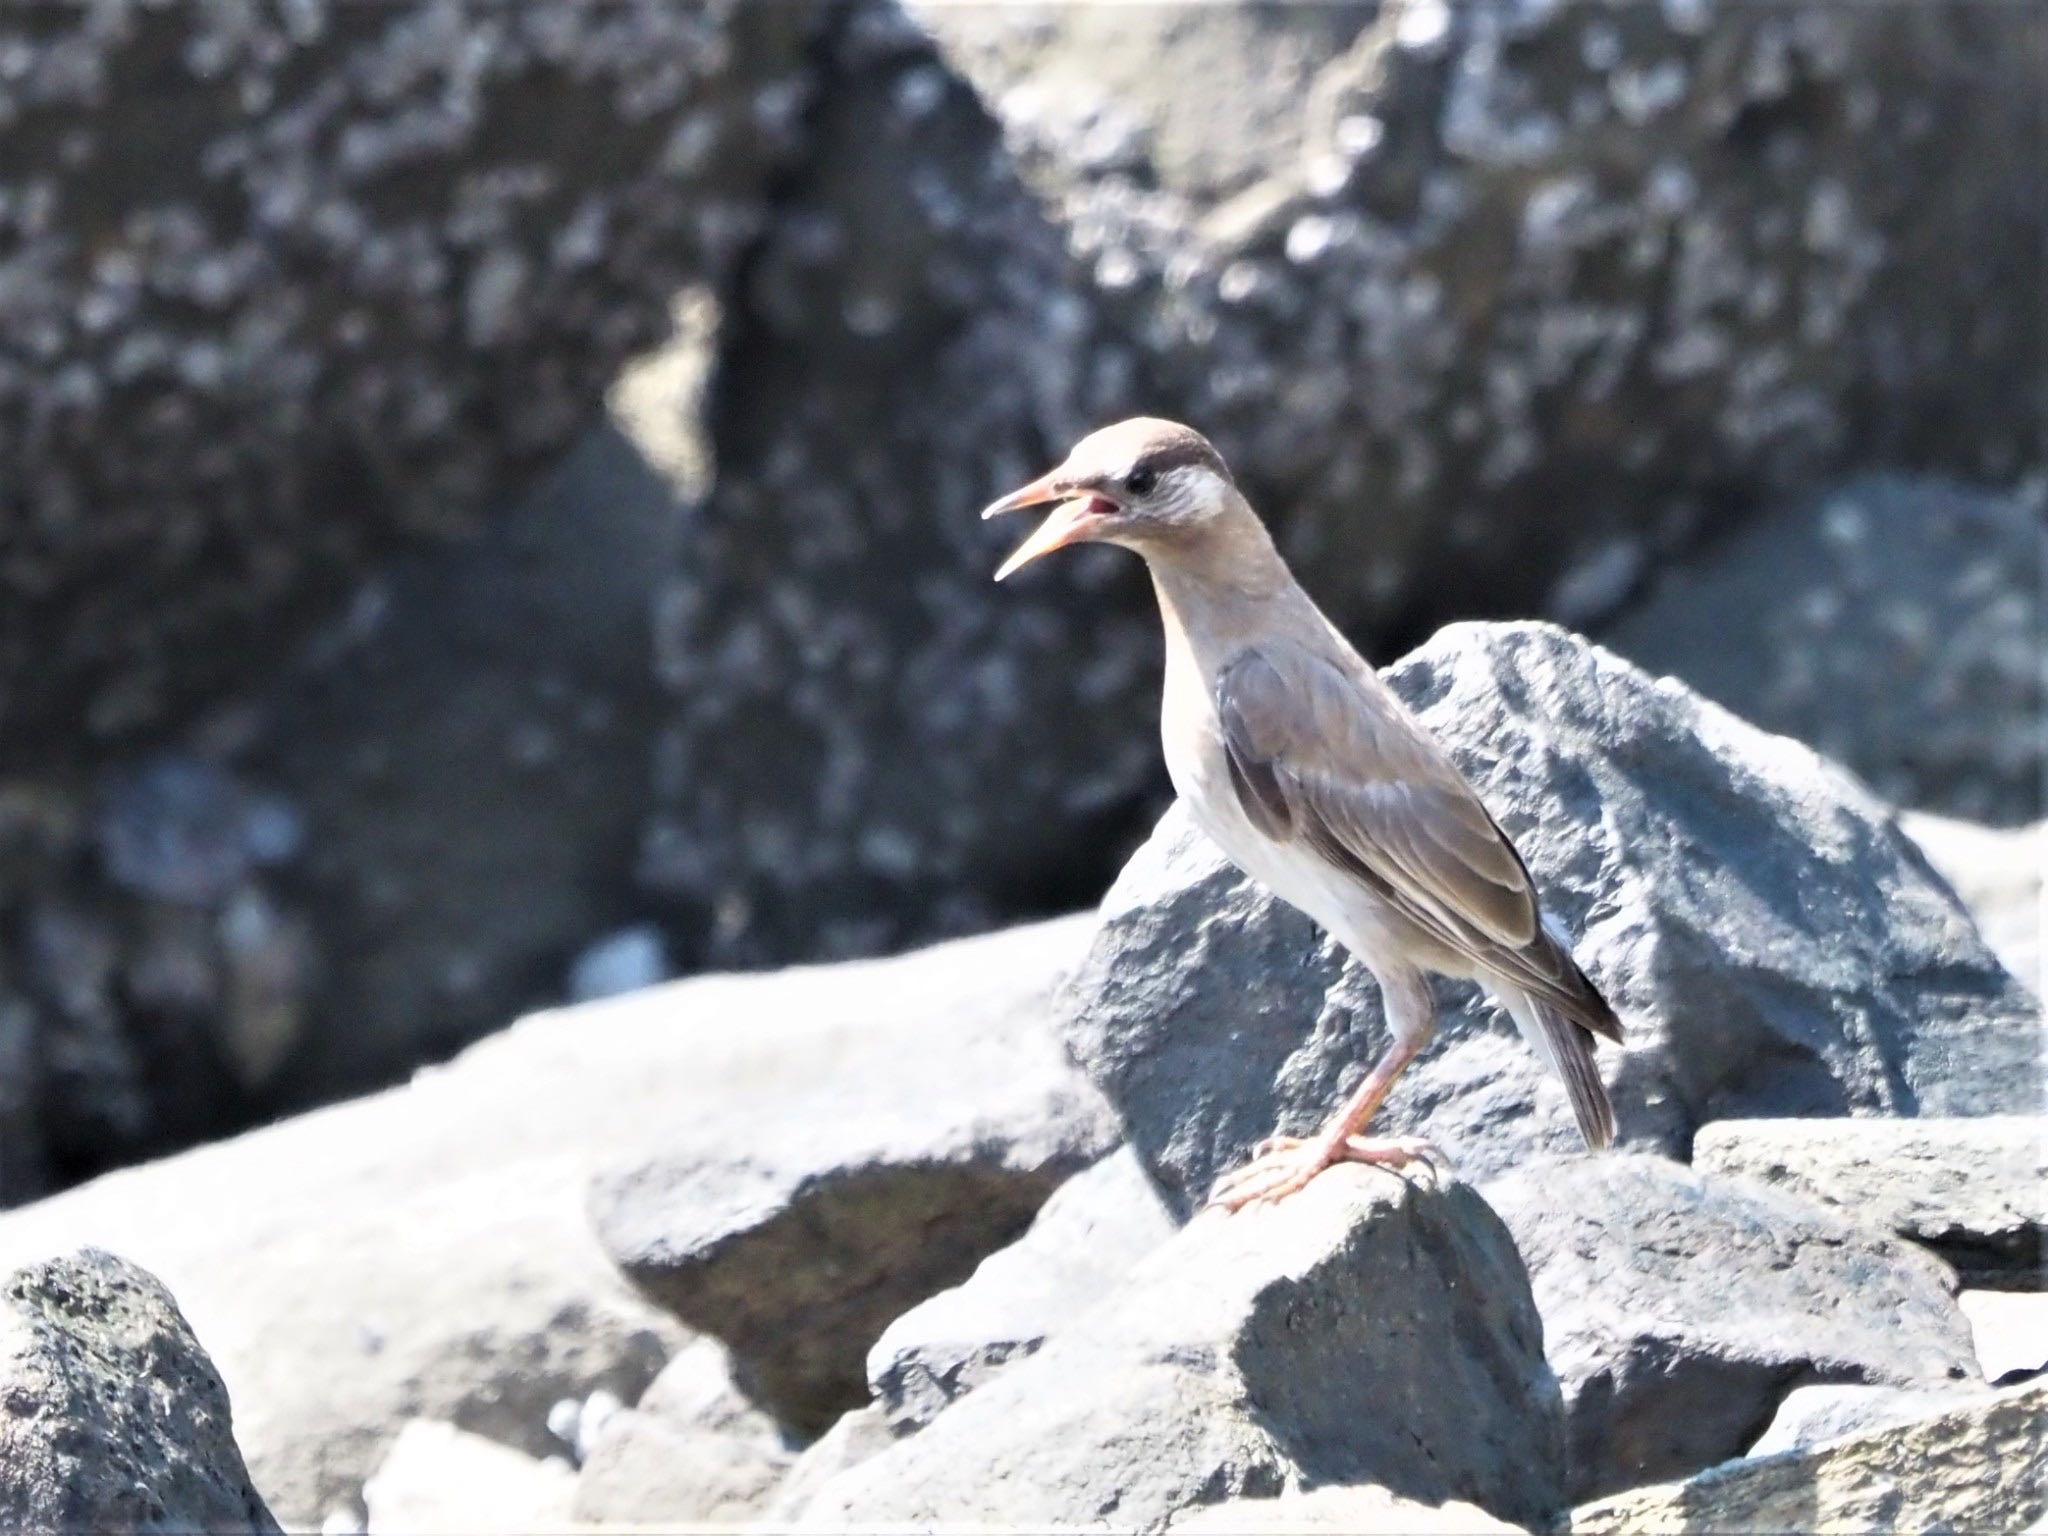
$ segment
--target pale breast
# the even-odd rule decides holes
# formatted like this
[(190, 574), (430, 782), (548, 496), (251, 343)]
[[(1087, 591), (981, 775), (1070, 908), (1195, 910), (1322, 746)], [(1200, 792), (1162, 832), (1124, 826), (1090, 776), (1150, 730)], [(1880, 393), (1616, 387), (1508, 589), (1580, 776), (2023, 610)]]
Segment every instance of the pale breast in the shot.
[(1299, 845), (1277, 843), (1252, 824), (1238, 801), (1211, 692), (1184, 659), (1179, 669), (1170, 647), (1161, 718), (1163, 752), (1171, 782), (1198, 826), (1236, 866), (1285, 901), (1303, 911), (1368, 961), (1382, 945), (1376, 898), (1354, 880)]

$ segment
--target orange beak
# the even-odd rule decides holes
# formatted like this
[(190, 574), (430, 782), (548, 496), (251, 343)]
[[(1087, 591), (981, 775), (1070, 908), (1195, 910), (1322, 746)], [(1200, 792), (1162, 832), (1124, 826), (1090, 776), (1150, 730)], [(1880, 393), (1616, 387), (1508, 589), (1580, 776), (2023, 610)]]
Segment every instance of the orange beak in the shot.
[(1062, 502), (993, 575), (998, 583), (1032, 561), (1072, 543), (1085, 539), (1104, 504), (1101, 499), (1089, 492), (1073, 493), (1074, 488), (1060, 479), (1058, 471), (1050, 472), (986, 507), (980, 516), (985, 519), (1053, 501)]

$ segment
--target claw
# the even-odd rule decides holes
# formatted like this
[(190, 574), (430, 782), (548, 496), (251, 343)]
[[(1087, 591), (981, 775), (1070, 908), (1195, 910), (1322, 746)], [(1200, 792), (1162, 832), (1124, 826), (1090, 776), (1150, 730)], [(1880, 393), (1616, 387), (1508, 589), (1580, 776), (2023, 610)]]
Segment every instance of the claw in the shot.
[(1260, 1143), (1251, 1161), (1220, 1179), (1211, 1193), (1209, 1205), (1233, 1212), (1255, 1204), (1276, 1203), (1300, 1191), (1325, 1169), (1346, 1161), (1398, 1170), (1419, 1163), (1441, 1178), (1455, 1173), (1449, 1158), (1439, 1148), (1420, 1138), (1370, 1138), (1356, 1135), (1333, 1139), (1273, 1136)]

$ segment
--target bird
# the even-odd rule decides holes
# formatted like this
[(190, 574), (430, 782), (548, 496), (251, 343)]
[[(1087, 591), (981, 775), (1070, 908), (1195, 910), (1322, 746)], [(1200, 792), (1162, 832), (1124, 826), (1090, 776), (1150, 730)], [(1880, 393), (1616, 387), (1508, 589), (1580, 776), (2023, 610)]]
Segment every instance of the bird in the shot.
[(1598, 1151), (1614, 1141), (1615, 1113), (1594, 1059), (1595, 1037), (1622, 1044), (1623, 1026), (1544, 909), (1525, 861), (1446, 752), (1301, 587), (1216, 448), (1194, 428), (1145, 416), (1103, 427), (1078, 441), (1061, 464), (983, 509), (984, 519), (1053, 503), (1053, 510), (994, 574), (999, 583), (1054, 550), (1092, 542), (1135, 551), (1150, 569), (1165, 636), (1160, 735), (1169, 779), (1197, 825), (1243, 873), (1327, 929), (1378, 981), (1390, 1041), (1354, 1091), (1314, 1136), (1270, 1135), (1248, 1161), (1216, 1182), (1209, 1202), (1228, 1211), (1285, 1200), (1337, 1163), (1445, 1168), (1449, 1160), (1427, 1139), (1364, 1134), (1398, 1076), (1429, 1044), (1436, 1022), (1429, 972), (1473, 980), (1490, 990), (1564, 1088), (1584, 1143)]

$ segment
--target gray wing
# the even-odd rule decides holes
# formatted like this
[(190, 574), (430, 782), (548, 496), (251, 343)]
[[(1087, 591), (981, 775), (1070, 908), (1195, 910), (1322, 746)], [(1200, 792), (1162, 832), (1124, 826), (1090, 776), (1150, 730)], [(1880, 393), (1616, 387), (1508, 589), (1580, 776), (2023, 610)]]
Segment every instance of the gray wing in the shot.
[(1534, 886), (1520, 857), (1456, 768), (1362, 661), (1357, 674), (1284, 641), (1241, 653), (1224, 668), (1217, 682), (1216, 703), (1234, 788), (1247, 815), (1271, 838), (1299, 843), (1356, 877), (1428, 938), (1551, 1003), (1584, 1027), (1619, 1040), (1619, 1024), (1567, 952), (1543, 927)]

